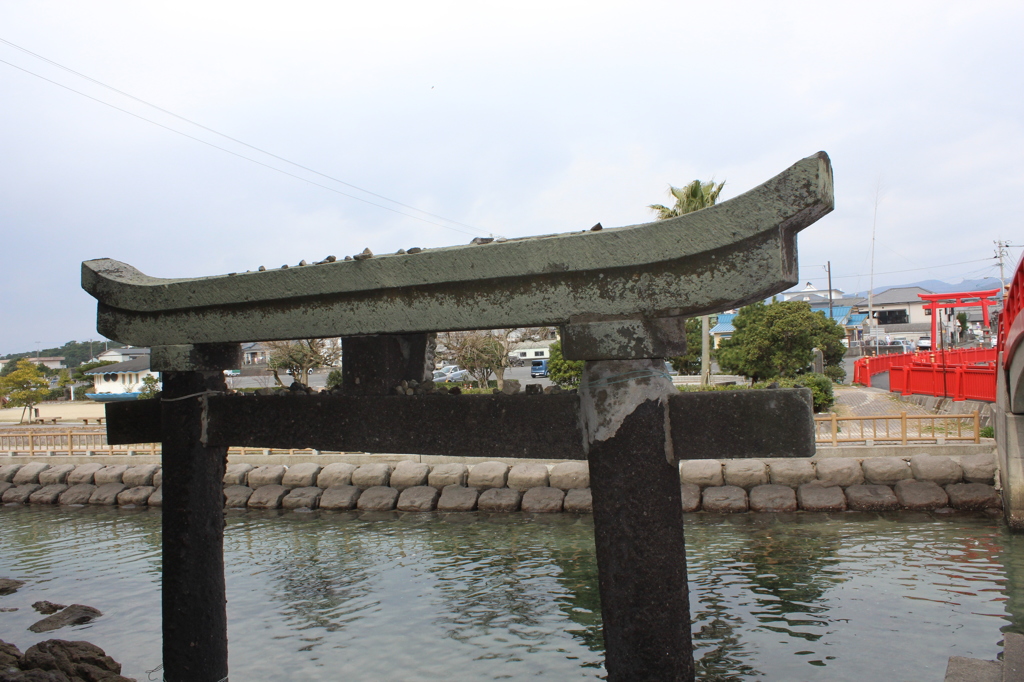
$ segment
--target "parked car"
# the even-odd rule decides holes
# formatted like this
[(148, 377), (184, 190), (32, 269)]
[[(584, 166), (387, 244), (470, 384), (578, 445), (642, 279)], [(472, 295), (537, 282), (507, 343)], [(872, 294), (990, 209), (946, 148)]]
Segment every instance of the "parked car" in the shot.
[(463, 382), (471, 380), (471, 376), (467, 370), (456, 369), (458, 370), (452, 372), (448, 374), (446, 381), (450, 383), (455, 382)]
[(438, 370), (434, 370), (432, 378), (435, 383), (456, 382), (462, 382), (470, 380), (469, 371), (461, 369), (456, 365), (447, 365)]
[(918, 350), (921, 351), (921, 350), (926, 351), (931, 350), (932, 345), (930, 336), (923, 336), (919, 338), (916, 344)]
[(532, 361), (530, 378), (544, 377), (548, 377), (548, 359), (537, 359)]

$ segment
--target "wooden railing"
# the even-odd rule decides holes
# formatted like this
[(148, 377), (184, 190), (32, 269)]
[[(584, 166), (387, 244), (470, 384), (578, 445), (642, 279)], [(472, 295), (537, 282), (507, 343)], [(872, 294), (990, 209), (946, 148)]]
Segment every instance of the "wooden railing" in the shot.
[[(62, 432), (47, 431), (43, 432), (28, 431), (15, 433), (0, 433), (0, 454), (15, 454), (20, 456), (45, 457), (51, 453), (61, 456), (84, 456), (89, 454), (109, 456), (144, 455), (161, 455), (161, 443), (121, 445), (109, 445), (106, 440), (106, 431), (88, 431), (77, 429), (72, 431)], [(263, 454), (284, 455), (314, 455), (316, 451), (309, 449), (271, 449), (234, 447), (229, 449), (229, 455)]]
[(879, 443), (906, 445), (916, 445), (924, 443), (935, 443), (940, 444), (952, 441), (980, 442), (980, 414), (976, 411), (970, 414), (926, 415), (909, 415), (905, 412), (895, 415), (840, 417), (834, 413), (814, 417), (816, 443), (836, 445), (860, 442), (870, 446)]

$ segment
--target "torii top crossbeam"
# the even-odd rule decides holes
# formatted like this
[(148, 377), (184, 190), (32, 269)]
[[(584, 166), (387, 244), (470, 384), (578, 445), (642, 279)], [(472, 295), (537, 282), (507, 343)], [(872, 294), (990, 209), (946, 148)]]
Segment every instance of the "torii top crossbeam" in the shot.
[(937, 318), (936, 311), (943, 308), (954, 307), (982, 307), (984, 327), (989, 328), (988, 306), (997, 304), (997, 301), (989, 299), (998, 293), (999, 289), (992, 290), (938, 294), (918, 294), (919, 297), (928, 302), (922, 307), (928, 311), (932, 311), (932, 324), (931, 337), (934, 345), (937, 335)]

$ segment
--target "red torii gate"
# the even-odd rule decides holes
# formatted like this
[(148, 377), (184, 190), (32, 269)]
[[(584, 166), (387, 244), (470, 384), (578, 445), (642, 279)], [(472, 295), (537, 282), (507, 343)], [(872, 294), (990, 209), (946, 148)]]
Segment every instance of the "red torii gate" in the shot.
[(920, 298), (928, 302), (923, 307), (926, 311), (931, 311), (932, 323), (931, 336), (933, 350), (937, 345), (937, 310), (950, 307), (982, 307), (984, 327), (990, 328), (988, 309), (990, 305), (994, 305), (999, 302), (989, 299), (998, 293), (999, 289), (982, 291), (939, 294), (917, 294)]

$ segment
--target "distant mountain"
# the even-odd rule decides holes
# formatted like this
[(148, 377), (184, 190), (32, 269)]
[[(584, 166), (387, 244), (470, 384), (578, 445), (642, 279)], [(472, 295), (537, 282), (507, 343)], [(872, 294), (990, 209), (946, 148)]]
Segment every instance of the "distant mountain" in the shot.
[[(892, 286), (875, 287), (874, 291), (876, 295), (893, 288), (912, 287), (920, 287), (934, 293), (947, 293), (991, 290), (1000, 288), (1000, 281), (995, 278), (980, 278), (982, 279), (965, 280), (955, 283), (951, 283), (938, 280), (927, 280)], [(866, 297), (869, 293), (865, 290), (854, 295)]]

